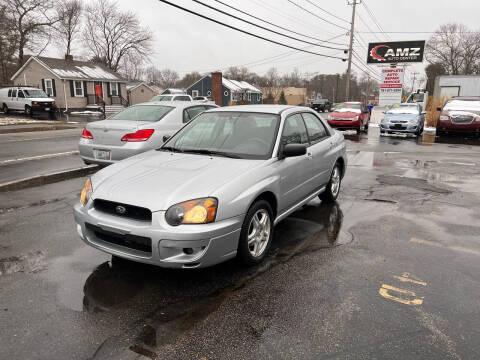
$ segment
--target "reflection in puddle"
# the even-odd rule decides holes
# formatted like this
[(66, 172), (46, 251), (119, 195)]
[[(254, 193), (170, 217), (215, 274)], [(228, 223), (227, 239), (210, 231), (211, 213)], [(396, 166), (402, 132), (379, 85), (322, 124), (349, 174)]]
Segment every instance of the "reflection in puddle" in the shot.
[(235, 291), (274, 266), (288, 261), (296, 256), (334, 247), (351, 242), (353, 236), (342, 231), (343, 214), (338, 204), (321, 204), (319, 200), (314, 200), (277, 225), (275, 229), (275, 239), (263, 264), (256, 267), (243, 267), (233, 260), (210, 268), (191, 270), (174, 270), (136, 263), (127, 264), (105, 262), (95, 268), (84, 284), (84, 311), (92, 313), (115, 310), (127, 313), (138, 308), (140, 303), (147, 308), (148, 317), (142, 320), (143, 325), (132, 328), (125, 336), (132, 351), (149, 357), (157, 347), (172, 343), (187, 330), (207, 317), (221, 305), (228, 294)]

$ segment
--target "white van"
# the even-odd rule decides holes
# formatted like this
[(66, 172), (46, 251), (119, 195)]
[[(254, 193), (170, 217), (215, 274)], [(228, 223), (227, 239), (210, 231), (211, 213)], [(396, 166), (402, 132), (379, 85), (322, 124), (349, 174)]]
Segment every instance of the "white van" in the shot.
[(32, 115), (37, 112), (56, 112), (56, 107), (55, 100), (48, 97), (44, 91), (38, 88), (30, 87), (15, 86), (13, 87), (0, 88), (0, 105), (4, 113), (9, 113), (9, 111), (24, 111), (27, 115)]

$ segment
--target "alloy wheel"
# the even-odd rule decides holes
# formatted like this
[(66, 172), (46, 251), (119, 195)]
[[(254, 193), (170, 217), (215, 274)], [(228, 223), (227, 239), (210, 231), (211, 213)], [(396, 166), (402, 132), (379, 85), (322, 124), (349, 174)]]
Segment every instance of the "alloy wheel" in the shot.
[(248, 247), (250, 254), (254, 257), (260, 257), (263, 253), (267, 247), (270, 236), (271, 230), (271, 223), (270, 216), (267, 210), (263, 209), (259, 209), (253, 216), (250, 222), (248, 229)]
[(331, 177), (331, 192), (334, 197), (337, 197), (340, 187), (340, 171), (338, 167), (339, 166), (335, 166)]

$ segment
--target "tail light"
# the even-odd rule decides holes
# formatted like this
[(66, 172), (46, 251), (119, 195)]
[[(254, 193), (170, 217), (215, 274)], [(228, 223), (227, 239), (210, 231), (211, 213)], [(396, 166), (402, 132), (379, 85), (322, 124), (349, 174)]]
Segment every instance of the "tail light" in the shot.
[(84, 127), (81, 135), (82, 138), (89, 139), (93, 139), (93, 137), (92, 133), (85, 128)]
[(138, 142), (147, 141), (151, 136), (154, 133), (154, 129), (143, 129), (133, 133), (129, 133), (125, 135), (121, 138), (121, 141), (134, 142)]

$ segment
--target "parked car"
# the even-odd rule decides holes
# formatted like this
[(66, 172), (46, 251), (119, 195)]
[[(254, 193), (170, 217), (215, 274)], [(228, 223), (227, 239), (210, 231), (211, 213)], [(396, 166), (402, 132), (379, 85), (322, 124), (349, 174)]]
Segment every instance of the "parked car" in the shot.
[(328, 117), (328, 122), (331, 127), (343, 130), (356, 130), (358, 134), (363, 131), (367, 132), (370, 120), (370, 113), (367, 107), (363, 103), (359, 102), (345, 102), (337, 104), (334, 111), (332, 111)]
[(448, 100), (442, 108), (437, 108), (437, 110), (441, 112), (437, 124), (437, 135), (441, 135), (447, 133), (451, 133), (466, 132), (478, 134), (480, 133), (480, 97), (453, 97), (452, 99)]
[(210, 266), (237, 256), (247, 264), (258, 264), (263, 260), (272, 241), (275, 225), (290, 214), (318, 196), (325, 202), (334, 202), (339, 193), (347, 162), (345, 141), (342, 134), (332, 129), (311, 108), (277, 105), (247, 105), (210, 109), (199, 115), (169, 139), (161, 148), (143, 153), (103, 169), (86, 180), (79, 203), (73, 208), (78, 234), (88, 244), (113, 255), (115, 261), (123, 258), (165, 267), (182, 268), (194, 268)]
[(392, 105), (385, 113), (385, 115), (380, 124), (380, 133), (410, 133), (419, 136), (423, 131), (426, 111), (422, 111), (421, 105), (416, 103), (402, 103)]
[(313, 101), (311, 107), (318, 112), (322, 111), (323, 112), (328, 111), (326, 112), (330, 112), (331, 108), (331, 105), (328, 99), (317, 99)]
[(208, 102), (213, 101), (213, 99), (205, 96), (197, 96), (192, 99), (195, 101), (201, 101)]
[(54, 99), (48, 97), (44, 91), (40, 89), (32, 87), (27, 87), (15, 86), (13, 87), (7, 87), (0, 89), (0, 102), (3, 112), (7, 114), (11, 111), (22, 111), (31, 116), (35, 113), (44, 112), (54, 113), (57, 109)]
[(160, 147), (164, 141), (164, 137), (173, 134), (188, 122), (203, 111), (217, 106), (213, 104), (207, 104), (199, 102), (192, 102), (176, 101), (174, 102), (148, 102), (132, 106), (112, 116), (105, 120), (88, 123), (83, 130), (79, 143), (80, 155), (85, 163), (111, 164), (142, 152)]
[(158, 95), (154, 96), (152, 99), (148, 100), (152, 102), (163, 101), (193, 101), (192, 97), (190, 95), (184, 94), (169, 94), (167, 95)]

